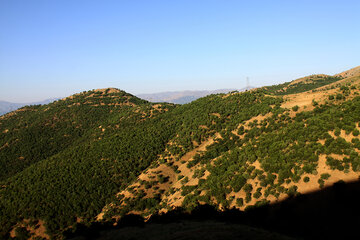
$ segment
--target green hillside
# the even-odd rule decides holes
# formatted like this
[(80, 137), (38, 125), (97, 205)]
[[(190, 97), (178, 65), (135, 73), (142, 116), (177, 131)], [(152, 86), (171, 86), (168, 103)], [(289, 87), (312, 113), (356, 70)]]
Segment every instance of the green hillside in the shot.
[(151, 105), (145, 101), (138, 99), (133, 96), (122, 91), (117, 91), (113, 93), (89, 91), (64, 100), (58, 101), (48, 105), (42, 105), (28, 106), (7, 115), (1, 118), (0, 125), (3, 133), (0, 142), (2, 149), (0, 153), (1, 168), (0, 179), (5, 179), (14, 175), (32, 164), (47, 158), (60, 152), (70, 146), (72, 146), (94, 137), (101, 129), (97, 128), (102, 124), (107, 124), (118, 119), (122, 122), (124, 118), (133, 117), (135, 122), (141, 115), (141, 113), (136, 114), (135, 111), (149, 112)]
[[(163, 151), (165, 144), (172, 135), (172, 122), (164, 122), (156, 116), (161, 112), (171, 109), (173, 105), (166, 104), (155, 106), (122, 91), (112, 93), (91, 91), (44, 106), (30, 106), (8, 115), (1, 119), (1, 128), (3, 132), (1, 158), (2, 169), (1, 210), (1, 223), (8, 227), (24, 218), (45, 220), (49, 233), (54, 234), (75, 222), (78, 216), (88, 221), (97, 213), (114, 192), (135, 178), (139, 172), (146, 168), (157, 155)], [(3, 232), (9, 230), (2, 227)]]
[[(338, 178), (359, 176), (360, 167), (359, 145), (360, 114), (359, 77), (344, 79), (335, 87), (319, 91), (318, 87), (334, 83), (343, 78), (318, 75), (300, 81), (239, 93), (211, 95), (183, 105), (149, 103), (123, 91), (115, 89), (103, 89), (84, 92), (47, 105), (25, 107), (0, 118), (0, 213), (1, 235), (7, 238), (17, 231), (26, 235), (26, 230), (35, 233), (35, 226), (46, 227), (46, 231), (37, 236), (62, 238), (62, 231), (75, 229), (78, 223), (89, 224), (97, 219), (112, 220), (133, 212), (147, 216), (162, 210), (169, 210), (178, 205), (190, 210), (200, 204), (206, 203), (223, 208), (237, 207), (242, 210), (280, 200), (285, 196), (299, 194), (310, 186), (314, 189), (319, 189)], [(319, 93), (308, 106), (288, 108), (287, 95), (316, 89)]]

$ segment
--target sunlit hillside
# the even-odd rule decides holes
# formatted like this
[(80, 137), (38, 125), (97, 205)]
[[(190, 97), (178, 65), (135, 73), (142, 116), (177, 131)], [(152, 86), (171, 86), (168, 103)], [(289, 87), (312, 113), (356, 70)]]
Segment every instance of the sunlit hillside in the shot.
[(282, 84), (226, 94), (213, 94), (184, 105), (151, 103), (120, 90), (112, 88), (94, 90), (81, 93), (45, 105), (27, 106), (0, 117), (0, 153), (1, 171), (0, 210), (1, 236), (6, 237), (23, 236), (30, 237), (62, 239), (64, 231), (76, 231), (77, 225), (118, 221), (127, 214), (139, 214), (146, 219), (155, 214), (165, 213), (179, 207), (189, 211), (203, 204), (212, 205), (222, 211), (233, 208), (246, 211), (254, 208), (279, 203), (292, 196), (318, 191), (339, 181), (349, 182), (358, 180), (360, 171), (360, 76), (357, 71), (332, 76), (326, 75), (313, 75)]

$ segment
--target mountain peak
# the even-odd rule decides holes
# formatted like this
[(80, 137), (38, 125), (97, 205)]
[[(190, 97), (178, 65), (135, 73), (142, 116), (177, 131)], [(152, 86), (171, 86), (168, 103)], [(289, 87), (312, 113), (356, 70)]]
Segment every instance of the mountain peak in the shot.
[(123, 91), (117, 88), (114, 88), (110, 87), (108, 88), (104, 88), (92, 90), (96, 92), (107, 93), (116, 93), (123, 92)]
[(61, 100), (76, 99), (80, 97), (91, 98), (96, 97), (105, 97), (109, 94), (113, 95), (117, 97), (125, 97), (129, 98), (134, 97), (133, 95), (126, 92), (117, 88), (113, 88), (109, 87), (110, 88), (93, 89), (88, 91), (84, 91), (79, 93), (76, 93), (70, 96), (64, 98)]

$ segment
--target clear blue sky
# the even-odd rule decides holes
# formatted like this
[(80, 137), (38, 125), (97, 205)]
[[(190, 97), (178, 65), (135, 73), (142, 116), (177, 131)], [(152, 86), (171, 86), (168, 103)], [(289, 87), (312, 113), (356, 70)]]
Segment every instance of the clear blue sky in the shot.
[(319, 1), (313, 0), (292, 1), (286, 0), (282, 1), (180, 0), (168, 0), (158, 1), (146, 0), (100, 1), (62, 0), (0, 0), (0, 99), (15, 102), (29, 102), (55, 97), (62, 97), (78, 92), (97, 88), (116, 87), (134, 94), (165, 91), (231, 88), (243, 88), (246, 83), (246, 75), (250, 78), (251, 85), (260, 86), (284, 82), (303, 76), (316, 73), (333, 74), (360, 65), (360, 0)]

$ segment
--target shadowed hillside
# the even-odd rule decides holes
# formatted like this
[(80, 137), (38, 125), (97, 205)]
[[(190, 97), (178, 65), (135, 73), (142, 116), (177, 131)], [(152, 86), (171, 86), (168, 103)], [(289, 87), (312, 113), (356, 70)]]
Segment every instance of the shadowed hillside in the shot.
[(236, 209), (218, 210), (213, 206), (207, 205), (200, 205), (189, 212), (184, 209), (178, 208), (163, 214), (152, 216), (146, 223), (141, 216), (131, 215), (124, 217), (116, 226), (103, 224), (95, 224), (91, 227), (79, 226), (77, 232), (68, 235), (69, 239), (156, 239), (160, 236), (164, 239), (279, 239), (358, 239), (360, 235), (357, 228), (359, 223), (357, 219), (360, 213), (360, 181), (348, 183), (340, 181), (331, 186), (315, 192), (290, 197), (276, 204), (268, 205), (257, 208), (250, 208), (245, 211), (240, 211)]

